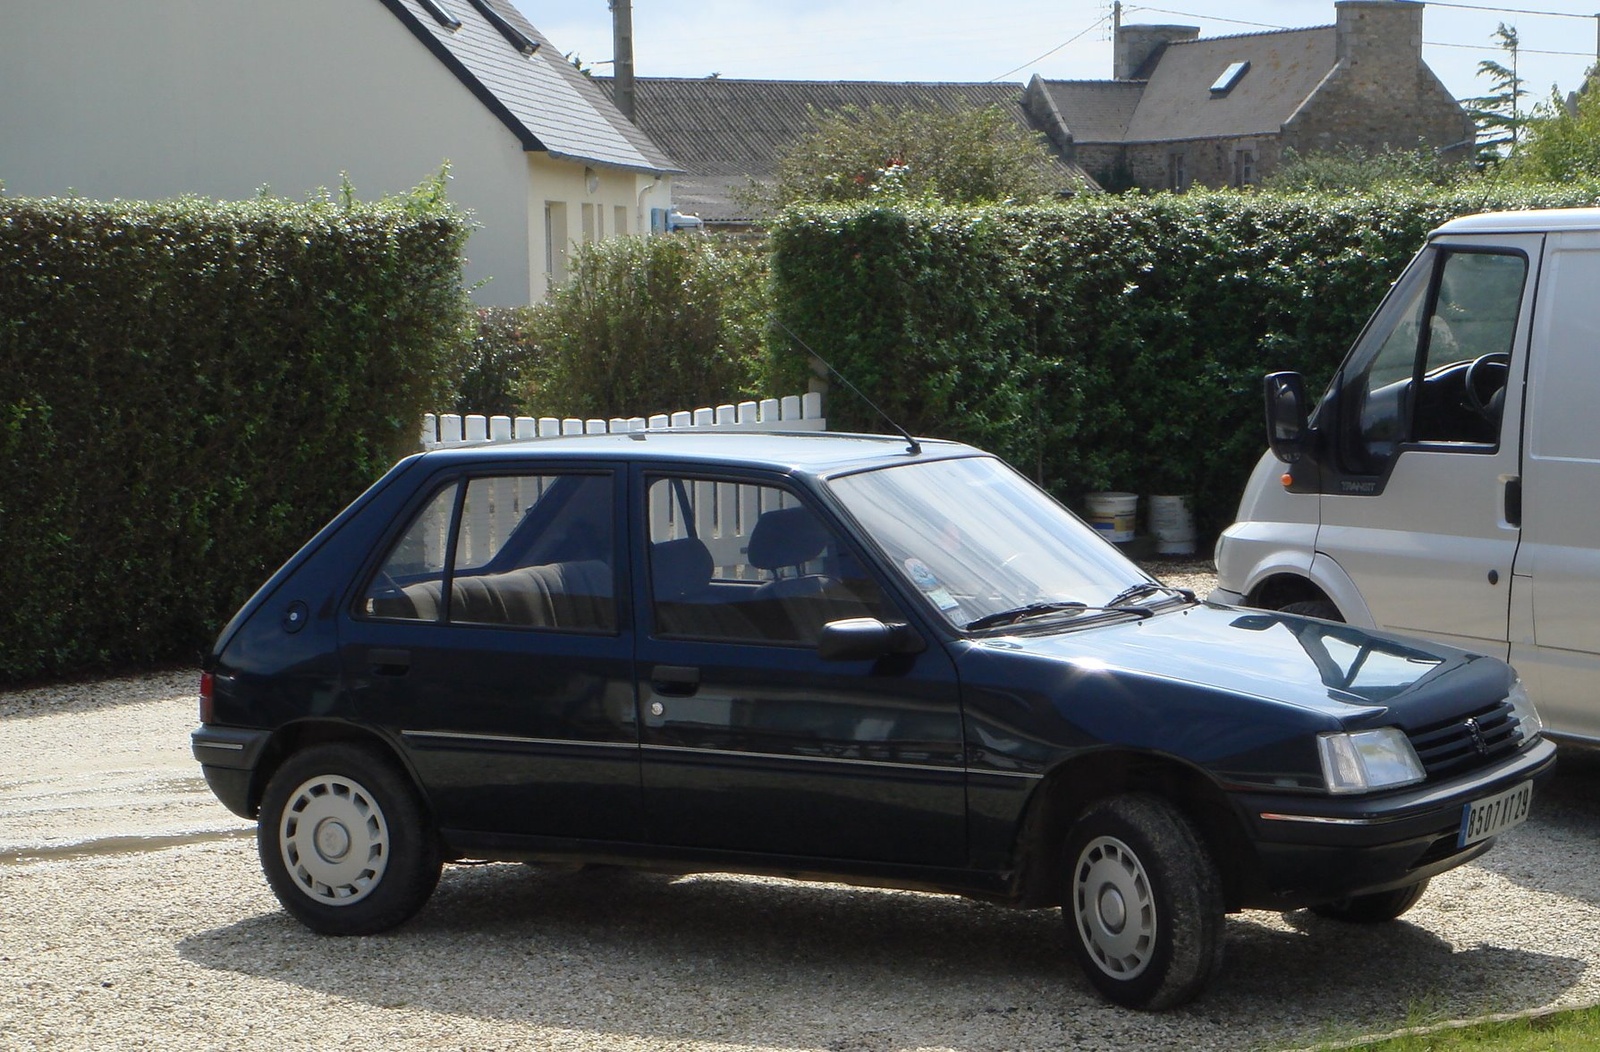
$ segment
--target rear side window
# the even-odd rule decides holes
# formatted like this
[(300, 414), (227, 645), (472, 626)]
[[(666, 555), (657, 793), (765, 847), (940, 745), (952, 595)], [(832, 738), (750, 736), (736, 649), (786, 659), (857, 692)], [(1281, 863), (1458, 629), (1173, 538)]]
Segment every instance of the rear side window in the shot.
[(371, 579), (358, 605), (358, 614), (374, 619), (610, 632), (616, 627), (613, 477), (607, 474), (520, 474), (462, 479), (439, 489), (404, 530)]

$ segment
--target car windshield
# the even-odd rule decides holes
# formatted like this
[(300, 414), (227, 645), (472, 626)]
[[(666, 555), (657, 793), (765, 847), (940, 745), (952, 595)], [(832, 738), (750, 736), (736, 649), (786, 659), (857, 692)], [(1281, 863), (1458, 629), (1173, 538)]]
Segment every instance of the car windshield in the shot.
[(830, 488), (909, 582), (955, 627), (973, 631), (1050, 618), (1076, 618), (1112, 606), (1134, 610), (1141, 604), (1153, 604), (1172, 595), (1043, 491), (996, 458), (978, 457), (906, 464), (835, 478)]

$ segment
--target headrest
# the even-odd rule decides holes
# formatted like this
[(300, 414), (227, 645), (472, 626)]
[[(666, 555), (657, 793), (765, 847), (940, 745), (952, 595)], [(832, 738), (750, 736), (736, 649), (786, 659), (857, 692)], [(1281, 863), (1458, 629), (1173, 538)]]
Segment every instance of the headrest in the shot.
[(828, 530), (808, 508), (798, 506), (767, 511), (758, 519), (750, 535), (747, 554), (749, 564), (760, 569), (771, 570), (803, 564), (821, 555), (831, 539)]
[(652, 544), (650, 562), (654, 593), (657, 599), (670, 601), (681, 600), (703, 589), (710, 581), (713, 568), (712, 558), (705, 544), (698, 537), (686, 537)]

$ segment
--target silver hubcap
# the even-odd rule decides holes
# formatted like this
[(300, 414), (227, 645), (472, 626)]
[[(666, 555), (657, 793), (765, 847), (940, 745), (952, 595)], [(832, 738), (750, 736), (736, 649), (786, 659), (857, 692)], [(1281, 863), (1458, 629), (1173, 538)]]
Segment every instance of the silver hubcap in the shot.
[(358, 902), (379, 886), (390, 852), (389, 832), (383, 813), (370, 793), (353, 779), (324, 774), (305, 781), (292, 793), (279, 825), (279, 845), (286, 868), (300, 890), (319, 903), (340, 906)]
[(1139, 859), (1126, 844), (1112, 837), (1099, 837), (1085, 846), (1075, 865), (1071, 903), (1076, 929), (1092, 959), (1103, 972), (1118, 979), (1133, 979), (1145, 970), (1154, 951), (1157, 932), (1157, 916), (1149, 879)]

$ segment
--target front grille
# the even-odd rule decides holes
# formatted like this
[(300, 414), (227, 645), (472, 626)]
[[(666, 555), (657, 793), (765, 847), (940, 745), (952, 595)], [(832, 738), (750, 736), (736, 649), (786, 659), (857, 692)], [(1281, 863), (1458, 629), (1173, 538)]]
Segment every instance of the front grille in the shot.
[(1491, 763), (1515, 751), (1522, 739), (1520, 726), (1508, 701), (1503, 700), (1477, 712), (1411, 730), (1408, 735), (1430, 781), (1444, 779)]

